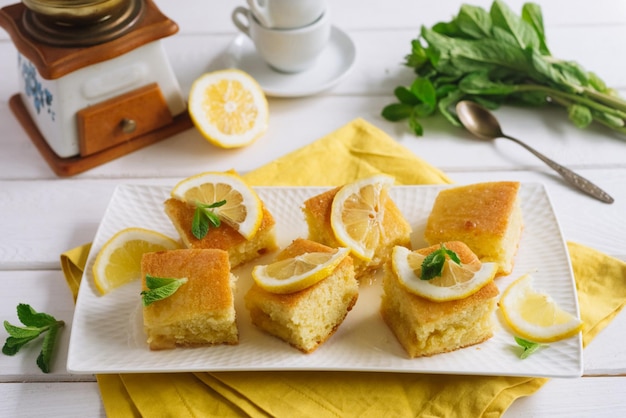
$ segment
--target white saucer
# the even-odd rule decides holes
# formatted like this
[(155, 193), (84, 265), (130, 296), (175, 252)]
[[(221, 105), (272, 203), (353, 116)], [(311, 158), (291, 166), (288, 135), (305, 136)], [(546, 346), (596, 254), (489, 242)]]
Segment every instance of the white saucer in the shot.
[(354, 43), (348, 34), (333, 25), (329, 44), (319, 57), (315, 66), (308, 70), (292, 74), (279, 72), (271, 68), (257, 53), (252, 41), (244, 34), (238, 35), (228, 47), (224, 55), (224, 63), (227, 67), (239, 69), (248, 73), (260, 84), (266, 95), (276, 97), (298, 97), (316, 94), (335, 85), (348, 75), (356, 59), (356, 49)]

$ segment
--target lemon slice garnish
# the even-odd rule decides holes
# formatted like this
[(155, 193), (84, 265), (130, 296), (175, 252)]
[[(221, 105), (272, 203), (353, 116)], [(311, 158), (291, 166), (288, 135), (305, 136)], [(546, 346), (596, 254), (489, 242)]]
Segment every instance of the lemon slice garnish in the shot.
[(372, 259), (378, 246), (384, 235), (383, 223), (385, 202), (388, 197), (388, 190), (394, 182), (394, 178), (386, 175), (377, 175), (347, 184), (340, 188), (333, 200), (331, 212), (331, 228), (340, 244), (349, 248), (356, 257), (368, 261)]
[(267, 100), (261, 87), (251, 76), (242, 71), (234, 69), (228, 69), (205, 74), (195, 80), (190, 89), (188, 109), (194, 124), (207, 140), (217, 146), (224, 148), (232, 148), (241, 147), (249, 144), (265, 133), (267, 129), (269, 112)]
[(547, 294), (538, 292), (532, 286), (532, 276), (527, 274), (521, 277), (508, 286), (501, 298), (499, 304), (504, 320), (516, 334), (524, 338), (532, 341), (545, 343), (556, 341), (570, 337), (578, 333), (582, 327), (582, 322), (573, 315), (561, 309), (555, 301)]
[(171, 191), (171, 197), (192, 204), (198, 203), (211, 204), (223, 201), (227, 202), (223, 205), (212, 209), (213, 213), (217, 215), (220, 219), (235, 229), (248, 240), (254, 236), (260, 227), (263, 217), (263, 205), (255, 191), (237, 174), (229, 172), (205, 172), (187, 178), (179, 182)]
[(268, 265), (256, 265), (252, 271), (252, 276), (256, 283), (262, 288), (270, 292), (280, 294), (293, 293), (309, 287), (317, 283), (330, 275), (334, 270), (348, 255), (350, 251), (348, 248), (342, 247), (333, 252), (310, 252), (275, 262)]
[(176, 249), (180, 248), (179, 242), (158, 232), (146, 229), (133, 227), (119, 231), (103, 245), (96, 258), (93, 268), (94, 279), (96, 287), (101, 294), (106, 294), (112, 290), (141, 277), (141, 258), (144, 253)]
[(421, 265), (426, 256), (414, 251), (410, 251), (404, 247), (396, 246), (392, 252), (392, 268), (402, 285), (410, 292), (430, 300), (439, 302), (462, 299), (470, 296), (478, 291), (488, 283), (494, 279), (497, 269), (497, 263), (481, 263), (480, 266), (473, 264), (458, 264), (450, 260), (446, 260), (441, 276), (428, 280), (421, 280)]

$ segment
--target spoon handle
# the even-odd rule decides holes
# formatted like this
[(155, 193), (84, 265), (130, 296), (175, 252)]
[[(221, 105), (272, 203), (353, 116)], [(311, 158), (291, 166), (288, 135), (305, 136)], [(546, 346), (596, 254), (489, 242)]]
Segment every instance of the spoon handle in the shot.
[(614, 199), (610, 195), (590, 181), (569, 169), (559, 164), (536, 150), (522, 141), (507, 135), (503, 135), (503, 137), (512, 140), (532, 153), (556, 171), (567, 181), (574, 186), (593, 197), (605, 203), (613, 203)]

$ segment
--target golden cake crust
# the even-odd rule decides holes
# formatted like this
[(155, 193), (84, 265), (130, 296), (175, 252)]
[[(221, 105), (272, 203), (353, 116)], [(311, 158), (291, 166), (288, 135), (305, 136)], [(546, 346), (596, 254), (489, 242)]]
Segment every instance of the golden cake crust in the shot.
[[(156, 277), (179, 278), (185, 277), (191, 278), (184, 288), (184, 292), (178, 292), (171, 297), (163, 300), (157, 305), (152, 305), (148, 312), (157, 312), (166, 310), (170, 307), (175, 307), (167, 316), (172, 319), (178, 319), (189, 313), (197, 311), (228, 309), (233, 304), (233, 298), (230, 286), (230, 270), (227, 252), (218, 250), (192, 250), (182, 249), (143, 254), (142, 260), (142, 276), (149, 274)], [(207, 288), (209, 282), (213, 284), (210, 292), (201, 292)]]
[(520, 184), (516, 182), (489, 182), (456, 187), (441, 190), (437, 197), (427, 224), (426, 234), (429, 242), (444, 242), (439, 238), (457, 232), (466, 234), (487, 235), (503, 237), (508, 227), (508, 219), (513, 210), (517, 197)]
[(519, 182), (503, 181), (480, 183), (440, 190), (437, 196), (427, 222), (424, 237), (429, 244), (458, 240), (466, 243), (482, 262), (497, 262), (499, 266), (499, 275), (508, 274), (512, 271), (514, 254), (516, 254), (520, 239), (523, 225), (518, 200)]
[[(151, 349), (172, 348), (176, 346), (225, 343), (236, 344), (238, 340), (235, 321), (233, 286), (235, 281), (230, 272), (230, 266), (227, 252), (217, 249), (180, 249), (143, 254), (141, 266), (143, 290), (147, 290), (145, 279), (147, 273), (154, 277), (173, 278), (188, 278), (187, 282), (172, 295), (143, 308), (144, 327), (146, 331)], [(222, 332), (214, 332), (215, 326), (223, 328)]]

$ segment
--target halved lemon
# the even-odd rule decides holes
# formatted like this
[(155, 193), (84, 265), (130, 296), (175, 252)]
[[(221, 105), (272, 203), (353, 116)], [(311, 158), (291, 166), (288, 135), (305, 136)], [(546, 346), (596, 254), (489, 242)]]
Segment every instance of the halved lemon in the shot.
[(388, 190), (394, 182), (394, 178), (386, 175), (377, 175), (344, 185), (334, 197), (331, 212), (331, 228), (340, 244), (350, 248), (356, 257), (368, 261), (372, 259), (384, 233), (383, 222), (385, 202), (388, 197)]
[(395, 246), (392, 252), (392, 268), (403, 286), (410, 292), (430, 300), (439, 302), (462, 299), (470, 296), (478, 291), (488, 283), (494, 279), (498, 267), (496, 263), (467, 264), (458, 264), (450, 260), (445, 261), (441, 275), (429, 280), (421, 280), (421, 266), (426, 256), (401, 246)]
[(190, 90), (188, 108), (192, 121), (205, 138), (213, 144), (223, 148), (232, 148), (241, 147), (249, 144), (265, 133), (268, 127), (269, 110), (267, 100), (261, 87), (248, 73), (235, 69), (227, 69), (204, 74), (194, 81)]
[(119, 231), (103, 245), (96, 258), (93, 268), (94, 279), (96, 287), (101, 294), (106, 294), (112, 290), (141, 277), (141, 260), (143, 253), (177, 249), (181, 247), (179, 242), (161, 233), (143, 228), (132, 227)]
[(332, 273), (332, 272), (348, 255), (350, 251), (348, 248), (342, 247), (333, 252), (315, 252), (305, 253), (295, 257), (282, 260), (266, 265), (258, 265), (253, 268), (252, 272), (252, 276), (256, 283), (262, 288), (270, 292), (280, 294), (293, 293), (309, 287), (317, 283)]
[(582, 327), (582, 322), (573, 315), (561, 309), (558, 305), (549, 295), (536, 291), (533, 287), (532, 275), (526, 274), (515, 281), (505, 289), (499, 303), (503, 318), (513, 331), (523, 338), (536, 342), (544, 343), (556, 341), (570, 337), (578, 333)]
[(171, 192), (171, 197), (193, 204), (199, 202), (205, 204), (211, 204), (225, 200), (225, 205), (211, 209), (220, 219), (235, 229), (247, 239), (252, 238), (259, 229), (263, 216), (263, 205), (257, 194), (240, 176), (233, 172), (205, 172), (186, 178), (178, 183)]

